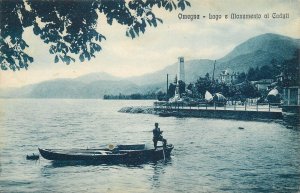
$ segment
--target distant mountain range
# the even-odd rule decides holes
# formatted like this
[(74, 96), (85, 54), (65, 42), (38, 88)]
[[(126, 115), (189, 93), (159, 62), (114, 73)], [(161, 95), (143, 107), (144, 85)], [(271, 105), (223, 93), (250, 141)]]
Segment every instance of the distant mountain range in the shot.
[[(236, 72), (247, 72), (250, 67), (260, 67), (266, 65), (270, 65), (272, 60), (275, 59), (279, 63), (284, 60), (292, 58), (296, 50), (300, 48), (300, 39), (294, 39), (289, 37), (276, 34), (269, 33), (254, 37), (237, 46), (229, 53), (225, 56), (217, 60), (216, 63), (215, 78), (219, 75), (221, 71), (226, 69), (230, 69)], [(214, 60), (207, 60), (200, 59), (196, 60), (185, 61), (185, 65), (186, 83), (193, 82), (200, 76), (204, 76), (208, 72), (211, 76), (213, 71), (213, 66)], [(137, 84), (142, 85), (150, 82), (157, 83), (163, 80), (165, 81), (167, 73), (174, 75), (177, 71), (177, 63), (176, 63), (169, 66), (162, 70), (153, 73), (140, 76), (136, 77), (128, 78)]]
[[(177, 63), (168, 66), (164, 69), (156, 72), (143, 75), (124, 79), (105, 73), (93, 73), (81, 76), (74, 79), (56, 79), (22, 87), (20, 88), (0, 90), (0, 97), (21, 98), (101, 98), (106, 94), (111, 94), (115, 95), (120, 93), (125, 94), (139, 93), (156, 92), (159, 90), (166, 90), (166, 73), (174, 76), (170, 78), (169, 82), (173, 81), (174, 77), (177, 72)], [(216, 66), (215, 77), (217, 77), (221, 70), (230, 69), (236, 72), (245, 72), (251, 67), (260, 67), (264, 65), (270, 65), (272, 60), (275, 60), (279, 63), (287, 59), (292, 58), (296, 51), (300, 46), (300, 40), (280, 35), (268, 33), (254, 37), (237, 46), (229, 53), (216, 61)], [(208, 72), (211, 76), (213, 69), (214, 60), (203, 59), (193, 60), (185, 61), (185, 69), (186, 83), (195, 82), (199, 76), (203, 76)]]
[(254, 37), (237, 46), (228, 54), (222, 58), (217, 61), (218, 65), (216, 65), (216, 70), (220, 71), (226, 68), (231, 68), (238, 72), (247, 71), (251, 67), (255, 68), (256, 66), (260, 67), (264, 65), (270, 65), (272, 60), (275, 59), (279, 63), (287, 59), (291, 59), (300, 47), (300, 39), (295, 39), (285, 36), (274, 34), (269, 33)]

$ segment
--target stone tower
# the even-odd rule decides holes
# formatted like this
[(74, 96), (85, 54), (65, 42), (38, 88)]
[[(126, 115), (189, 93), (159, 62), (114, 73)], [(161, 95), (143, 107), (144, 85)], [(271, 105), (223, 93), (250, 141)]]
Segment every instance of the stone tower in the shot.
[(178, 76), (178, 81), (180, 80), (184, 82), (185, 82), (185, 78), (184, 63), (184, 57), (179, 57), (178, 60), (178, 73), (177, 78)]

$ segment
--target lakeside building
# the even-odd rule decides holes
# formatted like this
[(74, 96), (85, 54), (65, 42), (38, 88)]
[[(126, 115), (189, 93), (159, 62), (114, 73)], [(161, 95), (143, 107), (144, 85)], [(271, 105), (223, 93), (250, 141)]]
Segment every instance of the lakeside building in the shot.
[(290, 125), (300, 128), (300, 86), (290, 86), (292, 87), (287, 87), (283, 88), (283, 103), (282, 108), (283, 120)]
[(219, 76), (221, 82), (224, 83), (229, 84), (233, 83), (237, 80), (239, 73), (233, 72), (230, 71), (232, 70), (227, 69), (222, 71), (221, 72)]
[(277, 83), (282, 82), (283, 82), (284, 76), (282, 72), (280, 74), (276, 76), (276, 82), (279, 82)]
[(251, 81), (251, 85), (252, 83), (259, 91), (264, 90), (269, 90), (273, 82), (274, 82), (273, 79), (260, 79), (262, 80), (255, 81)]
[(284, 98), (283, 103), (284, 101), (283, 105), (288, 106), (300, 106), (300, 86), (293, 86), (291, 87), (287, 87), (283, 88), (283, 100)]

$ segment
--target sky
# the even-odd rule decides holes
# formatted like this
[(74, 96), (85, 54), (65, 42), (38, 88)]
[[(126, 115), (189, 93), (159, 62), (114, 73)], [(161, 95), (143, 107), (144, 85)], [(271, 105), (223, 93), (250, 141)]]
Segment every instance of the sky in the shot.
[[(294, 38), (300, 38), (300, 0), (214, 0), (189, 0), (192, 6), (183, 11), (178, 10), (170, 12), (156, 8), (153, 10), (157, 17), (163, 19), (163, 24), (159, 24), (157, 28), (147, 27), (146, 32), (133, 40), (125, 35), (126, 27), (115, 22), (111, 25), (106, 24), (104, 16), (100, 14), (100, 19), (98, 23), (97, 30), (107, 38), (101, 44), (103, 51), (96, 54), (96, 58), (92, 59), (91, 61), (82, 63), (78, 61), (69, 65), (60, 62), (54, 64), (54, 56), (49, 54), (49, 45), (43, 43), (38, 37), (34, 35), (31, 28), (26, 28), (24, 34), (24, 38), (28, 45), (27, 52), (34, 58), (34, 62), (30, 64), (29, 69), (14, 72), (12, 71), (0, 71), (0, 88), (17, 87), (57, 78), (74, 78), (85, 74), (97, 72), (105, 72), (118, 77), (124, 77), (137, 76), (157, 71), (177, 62), (178, 56), (184, 56), (185, 60), (200, 59), (218, 59), (229, 53), (234, 47), (252, 37), (266, 33), (275, 33), (288, 36)], [(261, 14), (262, 19), (251, 20), (225, 19), (225, 15), (229, 15), (233, 13), (240, 14)], [(179, 19), (179, 14), (186, 15), (200, 15), (200, 19), (193, 20), (183, 19)], [(284, 19), (280, 18), (274, 19), (272, 17), (273, 13), (280, 14), (289, 14), (289, 18)], [(221, 15), (221, 19), (209, 19), (209, 15)], [(268, 19), (263, 18), (265, 14), (270, 14)], [(206, 16), (205, 20), (202, 16)]]

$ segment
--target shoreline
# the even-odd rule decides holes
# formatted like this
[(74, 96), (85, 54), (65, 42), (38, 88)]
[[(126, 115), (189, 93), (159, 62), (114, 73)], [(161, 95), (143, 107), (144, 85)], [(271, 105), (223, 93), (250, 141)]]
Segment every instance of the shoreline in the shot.
[(218, 119), (235, 120), (250, 121), (254, 121), (270, 123), (276, 123), (284, 125), (289, 128), (289, 127), (298, 128), (298, 126), (291, 126), (285, 122), (284, 117), (281, 112), (270, 112), (258, 111), (260, 112), (254, 111), (243, 111), (221, 110), (216, 110), (208, 109), (210, 110), (198, 109), (158, 109), (151, 106), (131, 106), (127, 107), (122, 107), (118, 112), (124, 113), (137, 114), (150, 114), (157, 115), (161, 117), (166, 117), (189, 118), (201, 118)]
[(235, 110), (213, 109), (177, 109), (159, 108), (151, 106), (131, 106), (127, 107), (122, 107), (118, 112), (124, 113), (139, 114), (151, 114), (158, 115), (162, 117), (188, 117), (211, 118), (232, 119), (245, 120), (282, 120), (283, 117), (281, 112), (258, 111), (251, 111)]
[(255, 111), (251, 110), (247, 111), (243, 110), (236, 110), (214, 109), (205, 109), (173, 108), (174, 109), (166, 108), (158, 108), (154, 106), (131, 106), (127, 107), (122, 107), (118, 112), (124, 113), (137, 114), (148, 114), (157, 115), (161, 117), (166, 117), (189, 118), (201, 118), (218, 119), (235, 120), (250, 121), (254, 121), (270, 123), (276, 123), (281, 124), (288, 128), (300, 129), (299, 114), (295, 113), (288, 113), (280, 111)]
[(119, 110), (117, 111), (123, 113), (140, 114), (150, 114), (159, 115), (159, 112), (155, 110), (153, 106), (131, 106), (127, 107), (123, 107)]

